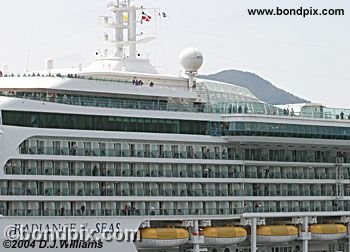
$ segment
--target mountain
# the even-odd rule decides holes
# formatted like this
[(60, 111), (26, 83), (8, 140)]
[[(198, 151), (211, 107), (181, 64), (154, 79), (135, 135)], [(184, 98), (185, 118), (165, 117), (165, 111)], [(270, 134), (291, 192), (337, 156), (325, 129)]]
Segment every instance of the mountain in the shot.
[(219, 81), (228, 83), (247, 88), (258, 98), (262, 101), (270, 104), (277, 105), (287, 104), (304, 103), (308, 103), (309, 101), (298, 97), (282, 89), (278, 88), (268, 81), (253, 73), (240, 71), (236, 70), (227, 70), (211, 75), (199, 76), (200, 78), (205, 79)]

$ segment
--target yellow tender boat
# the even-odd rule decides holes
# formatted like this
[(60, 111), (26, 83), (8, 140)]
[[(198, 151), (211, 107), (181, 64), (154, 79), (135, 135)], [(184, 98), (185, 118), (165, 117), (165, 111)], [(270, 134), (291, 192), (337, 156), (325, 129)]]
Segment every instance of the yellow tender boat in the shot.
[(294, 226), (270, 225), (272, 226), (258, 226), (257, 229), (257, 241), (260, 242), (265, 243), (263, 242), (270, 243), (274, 243), (287, 242), (295, 240), (298, 236), (298, 229)]
[(310, 226), (310, 229), (312, 240), (336, 240), (344, 238), (347, 234), (347, 228), (345, 225), (339, 224), (316, 224)]
[(173, 247), (177, 247), (183, 245), (187, 243), (189, 239), (189, 233), (186, 229), (180, 228), (146, 228), (140, 229), (141, 237), (141, 241), (136, 243), (137, 248), (146, 248)]
[(240, 227), (229, 226), (225, 227), (207, 227), (203, 229), (203, 232), (205, 245), (210, 246), (214, 246), (227, 245), (240, 243), (246, 240), (247, 236), (247, 232), (244, 228)]

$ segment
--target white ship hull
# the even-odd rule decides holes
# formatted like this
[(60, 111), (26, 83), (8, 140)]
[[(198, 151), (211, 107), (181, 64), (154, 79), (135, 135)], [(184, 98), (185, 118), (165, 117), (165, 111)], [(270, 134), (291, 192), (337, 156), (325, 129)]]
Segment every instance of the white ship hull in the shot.
[(51, 58), (46, 62), (47, 70), (19, 76), (0, 72), (0, 251), (62, 251), (171, 252), (304, 251), (337, 251), (350, 252), (350, 109), (336, 109), (317, 104), (303, 105), (297, 113), (261, 101), (247, 88), (220, 82), (194, 78), (203, 62), (203, 54), (196, 48), (186, 49), (179, 58), (187, 77), (162, 75), (145, 59), (138, 55), (137, 45), (149, 42), (152, 38), (143, 37), (139, 39), (137, 27), (139, 14), (149, 22), (148, 9), (136, 5), (130, 0), (119, 0), (107, 6), (113, 16), (101, 17), (103, 26), (114, 29), (113, 39), (105, 33), (104, 41), (115, 46), (114, 50), (103, 49), (91, 65), (83, 69), (55, 69)]

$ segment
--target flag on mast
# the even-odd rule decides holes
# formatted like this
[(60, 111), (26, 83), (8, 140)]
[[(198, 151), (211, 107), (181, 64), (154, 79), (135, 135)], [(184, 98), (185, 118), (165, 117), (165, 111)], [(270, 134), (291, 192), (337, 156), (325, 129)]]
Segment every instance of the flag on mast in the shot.
[(150, 22), (152, 18), (153, 17), (149, 15), (144, 12), (142, 12), (142, 19), (141, 20), (143, 21)]
[(169, 19), (169, 17), (167, 13), (162, 11), (159, 11), (158, 14), (158, 16), (164, 19)]
[(167, 13), (163, 12), (162, 11), (161, 16), (164, 18), (168, 18), (168, 17)]
[(128, 13), (123, 13), (123, 22), (127, 23), (129, 20), (129, 18)]

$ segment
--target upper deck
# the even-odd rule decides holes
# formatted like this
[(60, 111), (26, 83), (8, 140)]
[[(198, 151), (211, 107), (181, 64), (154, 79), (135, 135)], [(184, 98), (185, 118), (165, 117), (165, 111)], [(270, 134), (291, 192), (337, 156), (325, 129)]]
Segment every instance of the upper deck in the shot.
[[(115, 77), (110, 79), (69, 75), (69, 77), (62, 76), (56, 77), (39, 76), (13, 77), (6, 77), (0, 78), (0, 96), (25, 99), (69, 105), (109, 108), (163, 111), (220, 114), (231, 115), (254, 115), (295, 119), (322, 120), (340, 120), (345, 123), (350, 120), (350, 109), (330, 108), (316, 104), (308, 104), (302, 105), (300, 111), (285, 109), (260, 101), (247, 89), (224, 83), (202, 80), (198, 80), (197, 88), (186, 88), (186, 79), (177, 78), (155, 79), (151, 88), (148, 83), (141, 86), (134, 85), (130, 76)], [(151, 76), (143, 76), (147, 81), (151, 80)]]

